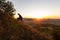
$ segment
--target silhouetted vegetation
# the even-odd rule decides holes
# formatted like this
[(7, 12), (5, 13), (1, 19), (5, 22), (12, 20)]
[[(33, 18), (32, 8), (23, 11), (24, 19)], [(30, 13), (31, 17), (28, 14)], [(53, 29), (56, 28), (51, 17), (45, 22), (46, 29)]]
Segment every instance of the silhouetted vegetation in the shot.
[(13, 3), (6, 0), (0, 0), (0, 10), (1, 10), (5, 13), (7, 13), (11, 16), (13, 16), (13, 12), (15, 11), (14, 5), (12, 4)]

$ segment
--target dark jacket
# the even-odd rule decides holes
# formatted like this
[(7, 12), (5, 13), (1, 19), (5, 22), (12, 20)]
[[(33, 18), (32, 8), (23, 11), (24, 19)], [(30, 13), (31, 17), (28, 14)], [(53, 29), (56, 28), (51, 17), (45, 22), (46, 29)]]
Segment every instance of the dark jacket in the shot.
[(19, 17), (19, 18), (17, 19), (22, 21), (23, 19), (21, 15), (19, 14), (18, 13)]

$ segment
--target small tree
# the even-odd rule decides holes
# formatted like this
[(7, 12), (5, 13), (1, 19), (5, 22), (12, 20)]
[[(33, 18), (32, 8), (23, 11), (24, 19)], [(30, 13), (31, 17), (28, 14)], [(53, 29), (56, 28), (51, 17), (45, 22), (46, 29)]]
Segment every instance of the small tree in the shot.
[(13, 12), (15, 11), (14, 6), (15, 5), (11, 4), (13, 3), (6, 0), (0, 0), (0, 10), (3, 10), (5, 14), (6, 13), (7, 13), (11, 16), (13, 16)]

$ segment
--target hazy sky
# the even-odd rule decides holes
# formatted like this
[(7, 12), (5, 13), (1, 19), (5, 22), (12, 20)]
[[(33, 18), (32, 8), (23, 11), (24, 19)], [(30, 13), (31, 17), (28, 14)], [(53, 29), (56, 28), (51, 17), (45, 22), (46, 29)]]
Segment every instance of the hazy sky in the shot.
[(60, 18), (60, 0), (9, 0), (9, 1), (13, 2), (15, 8), (17, 13), (19, 13), (24, 17), (32, 17), (36, 15), (39, 15), (42, 16), (40, 15), (45, 16), (55, 16), (52, 18), (57, 17), (55, 18)]

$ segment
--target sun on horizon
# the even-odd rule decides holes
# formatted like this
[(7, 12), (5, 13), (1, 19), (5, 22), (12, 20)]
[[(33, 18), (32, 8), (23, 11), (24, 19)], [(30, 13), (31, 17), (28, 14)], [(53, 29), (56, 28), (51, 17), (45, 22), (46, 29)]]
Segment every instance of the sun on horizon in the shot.
[(31, 12), (30, 10), (30, 14), (29, 12), (30, 16), (26, 16), (26, 18), (37, 18), (38, 19), (45, 18), (49, 15), (51, 14), (49, 13), (48, 13), (44, 10), (32, 10)]

